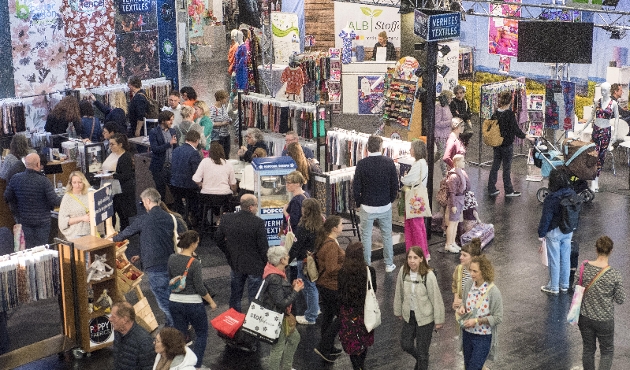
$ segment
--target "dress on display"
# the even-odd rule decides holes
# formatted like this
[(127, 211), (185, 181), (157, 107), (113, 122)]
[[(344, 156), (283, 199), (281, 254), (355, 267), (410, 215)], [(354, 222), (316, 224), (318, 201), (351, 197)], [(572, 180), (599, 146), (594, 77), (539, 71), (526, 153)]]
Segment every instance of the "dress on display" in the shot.
[(352, 42), (356, 36), (354, 30), (350, 30), (350, 32), (348, 32), (343, 28), (339, 35), (343, 42), (342, 47), (342, 54), (341, 58), (343, 64), (347, 64), (351, 63), (352, 59)]
[(247, 90), (248, 86), (248, 76), (249, 72), (248, 69), (247, 60), (248, 56), (247, 45), (244, 43), (239, 46), (236, 53), (235, 60), (236, 84), (236, 88), (240, 90)]
[(291, 94), (300, 95), (302, 88), (306, 82), (307, 78), (303, 70), (299, 67), (294, 68), (288, 67), (282, 72), (281, 78), (281, 82), (287, 83), (285, 94)]

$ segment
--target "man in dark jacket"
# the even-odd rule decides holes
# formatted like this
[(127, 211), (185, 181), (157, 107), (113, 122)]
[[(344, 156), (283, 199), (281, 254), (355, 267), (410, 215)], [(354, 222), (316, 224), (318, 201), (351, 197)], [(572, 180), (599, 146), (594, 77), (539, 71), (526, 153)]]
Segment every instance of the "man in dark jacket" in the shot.
[(128, 109), (128, 117), (130, 128), (130, 132), (134, 134), (137, 137), (147, 134), (143, 132), (144, 124), (144, 120), (146, 117), (149, 104), (145, 91), (142, 88), (142, 82), (140, 78), (136, 76), (129, 78), (128, 87), (132, 93), (132, 97)]
[(254, 299), (261, 282), (264, 268), (267, 262), (267, 255), (268, 245), (265, 221), (256, 216), (258, 201), (253, 194), (244, 194), (240, 200), (241, 211), (231, 214), (224, 214), (215, 236), (218, 247), (224, 252), (231, 268), (231, 293), (229, 306), (241, 312), (241, 302), (245, 283), (248, 283), (248, 297), (250, 301)]
[(154, 363), (156, 354), (154, 350), (153, 339), (149, 333), (135, 322), (135, 311), (132, 305), (127, 302), (119, 302), (113, 305), (109, 320), (115, 335), (114, 344), (114, 369), (119, 370), (152, 370)]
[(14, 175), (11, 179), (4, 193), (5, 200), (8, 203), (17, 223), (22, 225), (27, 249), (48, 243), (51, 224), (51, 216), (50, 211), (60, 205), (61, 200), (56, 194), (53, 185), (50, 180), (41, 173), (41, 169), (40, 158), (38, 154), (32, 153), (25, 156), (25, 171)]
[(392, 159), (382, 155), (382, 137), (373, 135), (368, 138), (368, 156), (357, 163), (353, 185), (354, 196), (357, 207), (360, 207), (361, 237), (364, 247), (364, 256), (367, 264), (371, 265), (372, 241), (372, 230), (374, 221), (377, 220), (383, 237), (383, 250), (386, 272), (393, 272), (396, 267), (393, 260), (392, 225), (392, 215), (391, 206), (398, 193), (399, 182), (396, 168)]
[(161, 111), (158, 117), (159, 125), (150, 130), (149, 135), (150, 146), (152, 154), (149, 169), (155, 182), (155, 186), (163, 199), (165, 199), (166, 186), (170, 183), (172, 156), (173, 149), (177, 147), (178, 139), (176, 134), (176, 130), (171, 128), (174, 120), (174, 114), (169, 111)]
[[(170, 183), (170, 190), (174, 199), (174, 210), (184, 216), (185, 220), (189, 221), (189, 211), (196, 217), (198, 216), (197, 212), (199, 200), (199, 186), (192, 179), (201, 161), (201, 157), (197, 149), (201, 137), (199, 131), (191, 130), (186, 133), (186, 142), (173, 150), (172, 158), (172, 162), (178, 164), (172, 168)], [(186, 200), (186, 206), (184, 206), (183, 198)]]
[[(140, 255), (133, 256), (130, 260), (133, 264), (141, 259), (143, 270), (148, 277), (150, 287), (156, 298), (159, 308), (165, 313), (167, 326), (173, 326), (173, 320), (169, 308), (170, 291), (169, 286), (169, 277), (167, 266), (169, 257), (174, 251), (175, 246), (173, 240), (176, 218), (164, 210), (159, 206), (161, 199), (156, 189), (148, 188), (141, 193), (141, 199), (147, 213), (139, 217), (128, 227), (119, 234), (113, 237), (113, 241), (122, 241), (140, 232)], [(185, 225), (177, 223), (178, 235), (186, 230)]]

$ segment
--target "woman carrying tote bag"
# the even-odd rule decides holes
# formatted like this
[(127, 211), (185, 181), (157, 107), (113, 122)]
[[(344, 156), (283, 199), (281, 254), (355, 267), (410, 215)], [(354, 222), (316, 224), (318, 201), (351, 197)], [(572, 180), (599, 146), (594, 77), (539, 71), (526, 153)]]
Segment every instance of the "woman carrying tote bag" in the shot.
[[(427, 184), (428, 170), (426, 159), (427, 151), (426, 144), (420, 140), (414, 140), (411, 144), (410, 153), (416, 160), (407, 174), (402, 179), (403, 185), (421, 189), (418, 193), (422, 193), (422, 187), (426, 196), (427, 193), (426, 188)], [(409, 207), (413, 206), (406, 201), (409, 197), (405, 195), (405, 207), (406, 211), (405, 224), (405, 242), (407, 251), (413, 246), (417, 246), (421, 248), (428, 261), (430, 259), (424, 217), (409, 217)], [(425, 198), (414, 203), (416, 204), (425, 203), (420, 205), (426, 211), (428, 216), (432, 215), (429, 208), (428, 197)], [(414, 188), (407, 190), (407, 192), (411, 192)], [(415, 211), (421, 212), (422, 208)]]
[(407, 251), (405, 264), (398, 274), (394, 299), (394, 315), (405, 321), (401, 334), (401, 346), (404, 351), (412, 355), (416, 360), (415, 370), (428, 370), (429, 354), (429, 349), (433, 331), (441, 329), (445, 319), (445, 308), (435, 275), (428, 265), (421, 249), (414, 246)]

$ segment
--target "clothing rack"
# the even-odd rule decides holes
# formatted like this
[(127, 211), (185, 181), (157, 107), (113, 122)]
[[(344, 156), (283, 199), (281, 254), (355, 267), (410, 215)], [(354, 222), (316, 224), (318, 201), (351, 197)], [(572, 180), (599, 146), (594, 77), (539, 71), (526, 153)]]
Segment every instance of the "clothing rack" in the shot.
[(358, 236), (360, 241), (360, 236), (356, 219), (355, 204), (352, 187), (356, 167), (353, 166), (320, 174), (314, 174), (312, 177), (312, 197), (319, 200), (326, 215), (343, 214), (349, 214), (352, 227), (353, 235)]
[[(269, 149), (268, 156), (281, 156), (283, 150), (285, 146), (285, 135), (277, 133), (263, 133), (264, 141)], [(314, 141), (299, 140), (300, 145), (307, 147), (315, 152), (317, 145)]]
[[(498, 100), (499, 94), (505, 91), (509, 91), (512, 95), (512, 109), (516, 116), (517, 122), (522, 131), (525, 128), (528, 118), (527, 106), (526, 85), (523, 78), (481, 85), (480, 90), (480, 124), (478, 137), (479, 139), (478, 162), (469, 162), (470, 164), (480, 166), (487, 166), (492, 161), (482, 162), (482, 127), (484, 119), (490, 119), (498, 107)], [(514, 143), (522, 146), (523, 141), (517, 138)]]
[[(366, 157), (368, 153), (367, 148), (367, 143), (368, 139), (371, 135), (364, 133), (337, 128), (333, 128), (327, 132), (326, 143), (327, 148), (326, 153), (327, 158), (326, 162), (330, 164), (330, 167), (355, 166), (358, 161)], [(398, 140), (383, 137), (383, 155), (387, 156), (394, 159), (410, 154), (411, 142)]]
[(242, 127), (256, 127), (262, 130), (279, 133), (285, 133), (289, 131), (294, 131), (300, 136), (307, 139), (314, 138), (316, 134), (322, 135), (325, 130), (325, 126), (322, 120), (318, 122), (317, 118), (318, 106), (312, 103), (307, 103), (291, 102), (256, 93), (251, 93), (247, 95), (241, 95), (242, 101), (242, 114), (243, 116)]
[(46, 245), (12, 253), (8, 255), (0, 256), (0, 312), (5, 312), (15, 308), (20, 305), (54, 297), (60, 295), (60, 268), (58, 251), (49, 249)]

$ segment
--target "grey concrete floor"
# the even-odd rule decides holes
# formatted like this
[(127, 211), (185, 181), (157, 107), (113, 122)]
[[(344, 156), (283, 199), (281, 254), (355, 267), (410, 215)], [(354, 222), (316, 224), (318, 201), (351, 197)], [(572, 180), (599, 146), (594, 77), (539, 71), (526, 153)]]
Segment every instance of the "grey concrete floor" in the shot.
[[(536, 200), (536, 192), (542, 183), (525, 182), (526, 169), (524, 156), (514, 159), (512, 178), (516, 189), (524, 194), (518, 198), (504, 198), (501, 180), (497, 186), (503, 193), (494, 199), (484, 196), (489, 169), (474, 167), (467, 168), (472, 185), (479, 202), (479, 211), (482, 221), (495, 224), (496, 237), (484, 251), (494, 264), (496, 271), (496, 284), (502, 292), (504, 303), (504, 322), (499, 327), (498, 361), (489, 364), (491, 369), (581, 369), (582, 344), (578, 328), (565, 323), (571, 299), (570, 295), (548, 296), (540, 291), (540, 286), (545, 284), (548, 278), (547, 269), (540, 264), (536, 231), (542, 207)], [(616, 245), (609, 263), (621, 272), (627, 286), (630, 279), (629, 262), (628, 204), (630, 192), (618, 190), (627, 187), (628, 172), (625, 161), (625, 153), (617, 153), (617, 176), (613, 176), (608, 162), (600, 182), (601, 193), (597, 194), (594, 202), (585, 206), (574, 238), (580, 245), (580, 259), (595, 259), (594, 244), (599, 235), (609, 235)], [(401, 322), (393, 316), (392, 307), (396, 273), (385, 274), (383, 260), (375, 261), (379, 289), (377, 293), (383, 316), (382, 325), (376, 329), (375, 342), (368, 352), (366, 370), (413, 369), (414, 360), (400, 348), (399, 341)], [(444, 238), (434, 234), (429, 242), (432, 258), (430, 265), (436, 270), (446, 308), (447, 318), (444, 328), (433, 337), (430, 353), (430, 369), (463, 369), (462, 357), (458, 350), (458, 329), (451, 310), (452, 296), (450, 292), (451, 277), (459, 256), (442, 253)], [(262, 345), (260, 353), (250, 354), (227, 348), (211, 327), (203, 364), (215, 370), (263, 369), (269, 350), (268, 345)], [(217, 289), (218, 311), (207, 311), (210, 319), (228, 308), (229, 288), (229, 268), (224, 257), (209, 237), (205, 238), (200, 249), (203, 265), (204, 280)], [(309, 326), (298, 325), (302, 339), (294, 359), (294, 368), (298, 370), (317, 369), (351, 369), (349, 358), (342, 354), (334, 364), (323, 363), (312, 351), (319, 338), (319, 325)], [(112, 369), (112, 353), (109, 348), (95, 352), (90, 358), (60, 360), (55, 356), (24, 366), (19, 369)], [(185, 72), (186, 78), (199, 91), (202, 98), (212, 102), (212, 95), (217, 86), (224, 84), (224, 63), (212, 63), (207, 66), (196, 66)], [(630, 303), (616, 307), (616, 324), (614, 369), (630, 369), (630, 331), (626, 330), (630, 324)], [(159, 321), (164, 322), (147, 285), (143, 285)], [(19, 331), (12, 323), (19, 315), (30, 315), (26, 308), (9, 320), (10, 330)], [(50, 305), (49, 321), (55, 321), (59, 316), (54, 310), (55, 303)], [(477, 153), (472, 143), (467, 159), (476, 161)], [(404, 254), (397, 254), (395, 264), (400, 267), (404, 262)], [(55, 327), (42, 318), (42, 327)], [(341, 240), (346, 244), (353, 238), (351, 234)], [(484, 160), (488, 159), (488, 151), (484, 149)], [(338, 119), (337, 123), (343, 126), (343, 120)]]

